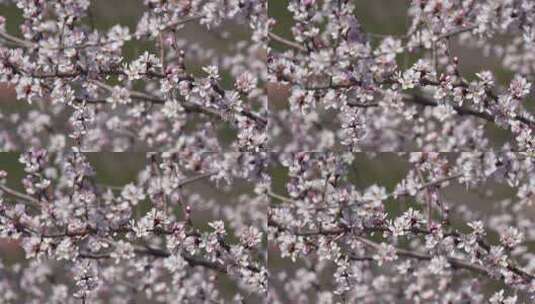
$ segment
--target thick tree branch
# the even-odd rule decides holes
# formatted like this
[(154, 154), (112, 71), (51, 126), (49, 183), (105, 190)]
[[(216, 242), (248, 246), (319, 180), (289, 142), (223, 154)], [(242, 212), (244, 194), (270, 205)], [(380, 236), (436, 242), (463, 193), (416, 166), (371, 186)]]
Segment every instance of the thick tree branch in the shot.
[[(333, 229), (324, 229), (316, 231), (297, 231), (287, 228), (268, 217), (268, 225), (275, 228), (280, 231), (286, 231), (294, 235), (304, 237), (329, 236), (335, 237), (344, 236), (354, 237), (369, 247), (377, 250), (380, 246), (379, 244), (359, 234), (364, 233), (387, 231), (387, 229), (378, 227), (359, 229), (355, 229), (346, 226)], [(474, 264), (457, 258), (447, 257), (448, 260), (453, 266), (482, 273), (488, 276), (491, 276), (491, 271), (483, 266)], [(395, 248), (397, 255), (424, 260), (430, 260), (432, 256), (399, 248)], [(529, 282), (535, 279), (535, 275), (529, 273), (515, 266), (514, 262), (508, 261), (507, 269), (524, 278)], [(422, 234), (431, 234), (430, 230), (414, 229), (410, 231)], [(457, 238), (461, 238), (461, 235), (457, 232), (450, 233), (447, 233), (446, 236), (451, 236)]]
[[(181, 254), (181, 256), (189, 265), (193, 267), (198, 266), (206, 268), (222, 273), (227, 273), (225, 266), (217, 263), (212, 262), (195, 257), (185, 254)], [(147, 255), (152, 256), (158, 258), (166, 258), (172, 255), (168, 252), (163, 250), (150, 247), (143, 248), (137, 248), (133, 251), (139, 255)], [(78, 255), (78, 257), (86, 259), (110, 259), (112, 258), (110, 254), (94, 254), (96, 253), (83, 252)]]
[[(69, 78), (86, 77), (91, 74), (104, 76), (109, 75), (127, 75), (125, 71), (120, 70), (110, 71), (100, 71), (96, 72), (83, 70), (80, 66), (76, 72), (62, 72), (56, 71), (52, 73), (37, 73), (22, 71), (12, 64), (8, 64), (15, 72), (30, 77), (42, 79)], [(181, 104), (186, 111), (201, 113), (220, 118), (225, 120), (225, 114), (211, 108), (188, 102), (182, 102)], [(166, 100), (146, 93), (129, 90), (131, 98), (156, 104), (164, 104)], [(243, 109), (237, 112), (237, 113), (255, 121), (263, 128), (267, 126), (267, 120), (257, 114), (247, 110)], [(28, 48), (29, 47), (38, 47), (35, 43), (14, 37), (4, 32), (0, 32), (4, 38), (17, 42), (20, 47)], [(146, 76), (158, 78), (165, 78), (165, 75), (155, 72), (147, 71)], [(108, 91), (114, 90), (113, 88), (98, 80), (94, 80), (95, 83)], [(106, 100), (85, 100), (77, 97), (77, 101), (81, 102), (85, 101), (89, 103), (106, 103)], [(216, 91), (220, 94), (222, 98), (225, 98), (225, 91), (216, 84)], [(183, 80), (195, 81), (191, 76), (185, 76)], [(191, 20), (198, 19), (197, 17)]]

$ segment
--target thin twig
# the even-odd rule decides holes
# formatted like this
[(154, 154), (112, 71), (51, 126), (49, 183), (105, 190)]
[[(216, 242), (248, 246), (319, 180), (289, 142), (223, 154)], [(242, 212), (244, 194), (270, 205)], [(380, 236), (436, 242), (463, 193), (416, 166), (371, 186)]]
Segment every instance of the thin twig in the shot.
[(216, 172), (210, 172), (208, 173), (202, 174), (188, 178), (180, 182), (178, 186), (181, 187), (182, 187), (191, 183), (193, 183), (202, 179), (204, 179), (212, 176), (216, 174)]
[(159, 36), (160, 55), (160, 59), (162, 67), (162, 74), (165, 74), (166, 71), (165, 56), (164, 39), (165, 31), (161, 31), (163, 32), (160, 32), (158, 36)]
[(22, 193), (10, 188), (4, 184), (0, 184), (0, 190), (10, 195), (18, 198), (32, 203), (38, 206), (39, 204), (40, 206), (41, 202), (35, 198), (26, 194)]
[(30, 42), (16, 37), (11, 35), (6, 32), (2, 31), (0, 31), (0, 37), (1, 37), (10, 42), (18, 45), (25, 48), (30, 48), (35, 46), (35, 44)]
[(269, 38), (277, 42), (289, 47), (293, 48), (302, 52), (305, 52), (306, 50), (304, 47), (299, 44), (284, 38), (272, 32), (269, 32), (268, 35)]
[(162, 31), (164, 31), (176, 28), (177, 26), (181, 25), (194, 21), (198, 20), (204, 17), (203, 15), (198, 15), (196, 16), (192, 16), (169, 24), (162, 29)]
[[(426, 209), (427, 215), (427, 229), (430, 230), (432, 226), (432, 203), (431, 199), (432, 199), (429, 191), (429, 187), (425, 187), (423, 191), (424, 191), (425, 195), (425, 200), (427, 211)], [(422, 184), (424, 184), (425, 180), (421, 172), (418, 169), (418, 175), (420, 179)]]
[(472, 30), (478, 27), (477, 25), (472, 25), (474, 26), (470, 26), (456, 29), (449, 32), (443, 34), (437, 37), (438, 40), (449, 38)]
[(288, 203), (292, 203), (295, 201), (290, 198), (288, 198), (268, 190), (267, 195), (270, 197), (283, 202)]

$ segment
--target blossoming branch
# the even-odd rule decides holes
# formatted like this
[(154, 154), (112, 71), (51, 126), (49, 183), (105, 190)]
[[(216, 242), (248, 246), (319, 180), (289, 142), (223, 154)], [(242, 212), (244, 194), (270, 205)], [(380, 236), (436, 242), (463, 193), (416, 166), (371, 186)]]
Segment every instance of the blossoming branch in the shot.
[[(265, 171), (265, 157), (261, 154), (146, 154), (146, 166), (137, 174), (137, 179), (123, 186), (115, 186), (99, 183), (95, 171), (83, 153), (50, 154), (43, 150), (34, 150), (20, 155), (19, 159), (24, 167), (23, 191), (16, 190), (6, 183), (13, 180), (9, 171), (0, 170), (0, 299), (2, 303), (56, 302), (67, 303), (97, 303), (108, 297), (112, 302), (152, 301), (171, 303), (218, 303), (229, 300), (238, 301), (264, 299), (267, 291), (267, 273), (265, 241), (267, 198), (265, 189), (269, 187), (269, 177)], [(10, 244), (24, 249), (24, 254), (9, 248)], [(218, 189), (210, 195), (207, 188)], [(252, 186), (254, 191), (243, 191)]]
[[(534, 135), (535, 121), (531, 88), (535, 66), (532, 51), (535, 39), (534, 20), (535, 4), (529, 0), (512, 1), (440, 0), (385, 1), (312, 0), (292, 0), (280, 5), (292, 19), (288, 21), (286, 15), (274, 10), (269, 20), (269, 32), (270, 44), (268, 66), (271, 91), (273, 126), (269, 131), (275, 147), (278, 151), (359, 150), (382, 151), (438, 151), (497, 150), (534, 151), (535, 143)], [(403, 14), (407, 24), (403, 34), (378, 34), (361, 22), (360, 16), (377, 14), (378, 10), (385, 14)], [(479, 64), (481, 71), (466, 73), (468, 64)], [(504, 80), (496, 75), (511, 74)], [(493, 59), (497, 64), (488, 64)]]
[[(261, 86), (266, 77), (265, 58), (266, 49), (262, 34), (267, 18), (265, 1), (171, 1), (145, 0), (143, 10), (134, 29), (118, 24), (106, 29), (94, 28), (99, 21), (92, 12), (96, 9), (89, 0), (65, 1), (24, 0), (20, 1), (0, 1), (0, 82), (15, 86), (17, 99), (36, 106), (30, 111), (16, 115), (0, 115), (0, 147), (5, 151), (37, 147), (58, 150), (71, 147), (85, 151), (122, 151), (126, 150), (165, 151), (176, 146), (195, 145), (199, 151), (220, 151), (227, 148), (236, 151), (258, 151), (266, 148), (267, 96)], [(23, 21), (16, 25), (20, 35), (9, 32), (6, 25), (12, 16), (3, 14), (4, 9), (13, 7), (21, 11)], [(142, 47), (132, 60), (125, 59), (125, 53), (134, 46)], [(217, 42), (214, 47), (206, 47), (214, 38)], [(192, 36), (192, 30), (203, 34)], [(0, 105), (0, 111), (4, 112), (4, 105)], [(222, 136), (223, 129), (228, 135)]]

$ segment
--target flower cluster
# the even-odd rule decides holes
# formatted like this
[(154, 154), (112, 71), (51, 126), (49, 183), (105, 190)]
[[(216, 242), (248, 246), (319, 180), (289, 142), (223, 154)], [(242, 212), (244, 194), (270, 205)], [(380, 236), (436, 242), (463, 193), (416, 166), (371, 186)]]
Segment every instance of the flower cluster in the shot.
[[(0, 98), (0, 124), (0, 151), (18, 151), (18, 155), (0, 152), (0, 303), (342, 303), (489, 303), (496, 304), (535, 303), (535, 117), (532, 94), (535, 77), (535, 0), (412, 0), (408, 1), (292, 0), (164, 0), (118, 1), (76, 0), (0, 0)], [(406, 24), (390, 21), (398, 30), (381, 34), (370, 20), (395, 12)], [(110, 10), (111, 24), (103, 15), (106, 6), (124, 5), (129, 21), (114, 17), (121, 12)], [(122, 157), (136, 157), (140, 166), (121, 167)], [(98, 160), (115, 159), (102, 167)], [(121, 154), (84, 152), (128, 152)]]
[(0, 275), (3, 301), (9, 303), (30, 299), (43, 302), (48, 300), (65, 301), (79, 298), (85, 301), (99, 301), (105, 294), (126, 301), (141, 297), (147, 301), (208, 303), (260, 299), (275, 303), (399, 302), (430, 303), (461, 302), (468, 299), (474, 303), (513, 303), (535, 300), (535, 268), (533, 250), (535, 223), (533, 219), (535, 161), (529, 153), (479, 153), (465, 152), (458, 154), (419, 152), (404, 154), (329, 153), (324, 152), (276, 153), (197, 153), (190, 151), (145, 154), (146, 163), (137, 174), (137, 179), (120, 186), (102, 183), (86, 155), (77, 152), (63, 153), (32, 150), (19, 156), (22, 192), (13, 187), (13, 169), (2, 170), (0, 176), (0, 246), (12, 246), (22, 251), (20, 257), (0, 254), (3, 271)]
[[(26, 175), (22, 181), (22, 192), (10, 187), (12, 170), (3, 171), (0, 191), (0, 303), (40, 302), (77, 303), (96, 303), (107, 297), (113, 302), (124, 303), (139, 301), (174, 303), (218, 303), (231, 300), (238, 302), (244, 299), (264, 299), (267, 291), (266, 214), (268, 199), (265, 189), (269, 188), (269, 177), (266, 173), (266, 156), (261, 154), (187, 154), (181, 153), (147, 154), (145, 167), (139, 172), (136, 180), (123, 186), (114, 186), (100, 183), (94, 169), (83, 153), (48, 153), (43, 150), (33, 150), (21, 155), (19, 160)], [(8, 253), (18, 247), (24, 251), (13, 255)]]
[(268, 194), (272, 198), (268, 214), (268, 229), (269, 257), (281, 257), (296, 266), (292, 269), (279, 262), (268, 263), (271, 281), (268, 297), (270, 303), (462, 303), (532, 303), (535, 299), (535, 260), (533, 243), (535, 239), (534, 195), (523, 195), (526, 188), (533, 190), (535, 175), (535, 163), (532, 155), (521, 153), (476, 153), (466, 152), (459, 154), (440, 153), (380, 154), (322, 153), (301, 152), (280, 154), (275, 157), (281, 169), (288, 174), (279, 181), (273, 180), (273, 186)]
[[(269, 42), (268, 65), (269, 79), (274, 85), (270, 97), (277, 105), (270, 113), (273, 123), (269, 131), (273, 147), (280, 151), (292, 152), (326, 150), (361, 151), (482, 151), (500, 149), (523, 151), (535, 151), (535, 116), (532, 110), (531, 85), (534, 79), (535, 61), (532, 51), (535, 39), (535, 6), (531, 0), (502, 1), (450, 0), (416, 0), (403, 2), (369, 1), (364, 2), (327, 0), (319, 1), (289, 0), (276, 7), (284, 7), (287, 12), (270, 16), (268, 32)], [(359, 18), (381, 11), (392, 11), (407, 18), (407, 27), (398, 30), (396, 34), (371, 32)], [(474, 51), (487, 57), (499, 66), (490, 71), (483, 66), (483, 71), (469, 67), (471, 62), (478, 62), (480, 58), (473, 55)], [(280, 17), (290, 14), (291, 21)], [(507, 134), (497, 140), (497, 134)], [(291, 96), (285, 100), (279, 96)]]
[[(0, 1), (0, 15), (5, 9), (22, 11), (23, 22), (18, 23), (20, 35), (9, 32), (5, 24), (15, 22), (15, 17), (10, 15), (0, 16), (0, 83), (16, 90), (16, 98), (31, 105), (31, 111), (17, 116), (9, 114), (4, 105), (0, 105), (0, 147), (1, 151), (26, 150), (30, 147), (52, 149), (73, 148), (79, 151), (166, 151), (182, 145), (196, 146), (199, 151), (259, 151), (267, 149), (267, 95), (261, 86), (267, 79), (265, 60), (266, 49), (265, 28), (267, 21), (267, 1), (216, 1), (194, 0), (159, 1), (145, 0), (139, 9), (142, 13), (135, 27), (131, 28), (119, 24), (103, 30), (96, 28), (95, 6), (88, 0), (62, 1)], [(133, 48), (141, 50), (137, 54), (126, 56)], [(214, 36), (217, 40), (214, 48), (205, 47), (206, 43), (214, 45)], [(205, 74), (195, 71), (200, 65)], [(15, 104), (7, 106), (22, 108)], [(19, 128), (21, 121), (26, 125)]]

